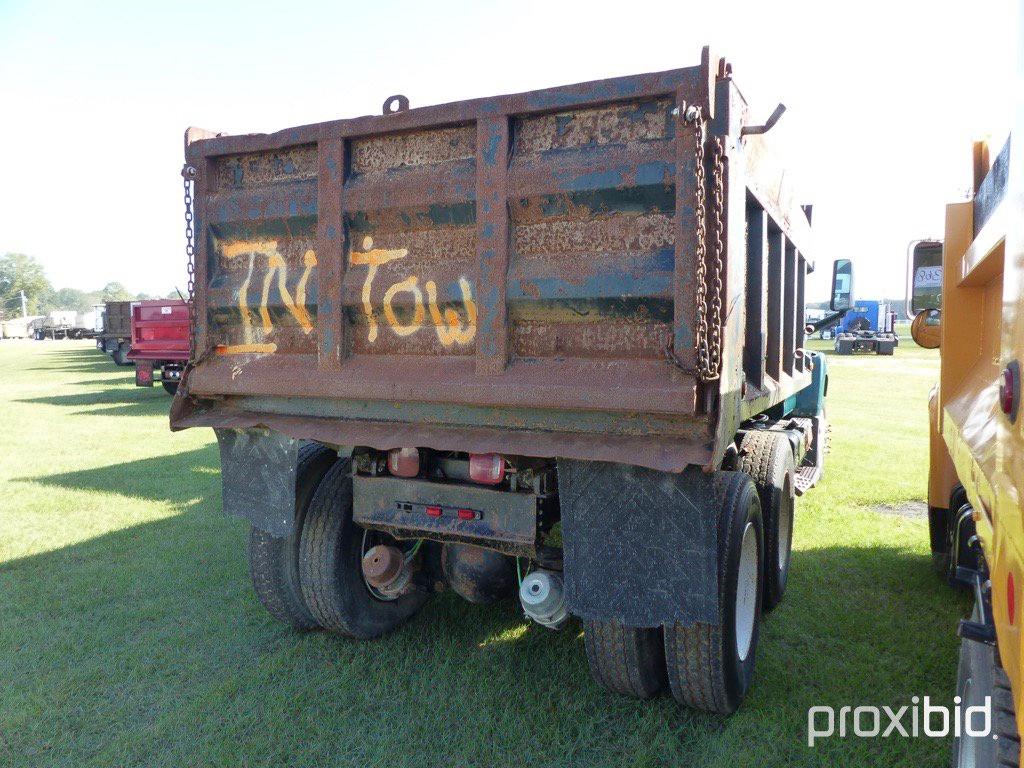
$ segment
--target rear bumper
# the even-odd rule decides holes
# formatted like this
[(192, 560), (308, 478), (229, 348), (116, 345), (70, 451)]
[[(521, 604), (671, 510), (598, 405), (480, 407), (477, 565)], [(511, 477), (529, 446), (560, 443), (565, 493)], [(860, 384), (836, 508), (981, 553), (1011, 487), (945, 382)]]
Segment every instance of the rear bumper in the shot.
[(139, 350), (134, 348), (128, 353), (127, 358), (134, 361), (148, 361), (154, 364), (161, 364), (174, 363), (182, 365), (188, 361), (188, 353), (177, 349), (169, 349)]
[[(430, 447), (439, 450), (520, 455), (541, 458), (569, 458), (630, 464), (668, 472), (680, 472), (690, 465), (704, 466), (711, 460), (712, 446), (704, 424), (690, 422), (690, 432), (671, 434), (643, 433), (617, 434), (615, 421), (588, 424), (595, 415), (585, 412), (564, 414), (564, 430), (543, 429), (540, 425), (524, 424), (525, 415), (512, 409), (499, 412), (511, 422), (502, 426), (456, 425), (439, 424), (427, 414), (416, 413), (415, 403), (399, 406), (406, 420), (385, 420), (371, 417), (376, 413), (351, 400), (352, 410), (347, 412), (324, 411), (313, 417), (303, 401), (294, 402), (295, 412), (284, 412), (284, 403), (265, 403), (255, 398), (198, 401), (190, 397), (178, 397), (172, 405), (170, 417), (172, 430), (200, 427), (239, 429), (264, 427), (296, 440), (311, 440), (335, 446), (364, 446), (384, 450), (403, 445)], [(444, 409), (446, 418), (469, 415), (457, 407), (429, 406)], [(595, 431), (581, 431), (591, 425)]]
[[(388, 477), (370, 477), (356, 474), (353, 478), (353, 519), (362, 527), (384, 531), (398, 538), (420, 538), (480, 545), (515, 555), (532, 556), (535, 551), (538, 512), (543, 512), (543, 499), (535, 494), (504, 491), (480, 486)], [(428, 508), (432, 508), (436, 515), (428, 515)], [(460, 519), (460, 511), (469, 519)]]

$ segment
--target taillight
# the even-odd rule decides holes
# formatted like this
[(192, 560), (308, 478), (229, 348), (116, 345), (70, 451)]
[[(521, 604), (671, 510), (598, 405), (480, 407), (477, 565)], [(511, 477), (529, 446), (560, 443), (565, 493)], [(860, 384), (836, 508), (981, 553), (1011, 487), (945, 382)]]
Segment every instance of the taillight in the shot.
[(419, 456), (418, 449), (414, 448), (399, 448), (388, 451), (388, 470), (394, 476), (407, 478), (416, 477), (419, 472)]
[(439, 506), (435, 506), (431, 505), (425, 507), (425, 512), (428, 516), (435, 517), (442, 517), (442, 508)]
[(474, 482), (483, 484), (494, 485), (501, 483), (505, 476), (505, 462), (502, 455), (494, 453), (486, 454), (470, 454), (469, 463), (469, 469), (470, 479)]
[(1010, 417), (1011, 422), (1016, 420), (1021, 392), (1020, 367), (1018, 361), (1013, 361), (1002, 371), (999, 389), (999, 398), (1001, 410)]

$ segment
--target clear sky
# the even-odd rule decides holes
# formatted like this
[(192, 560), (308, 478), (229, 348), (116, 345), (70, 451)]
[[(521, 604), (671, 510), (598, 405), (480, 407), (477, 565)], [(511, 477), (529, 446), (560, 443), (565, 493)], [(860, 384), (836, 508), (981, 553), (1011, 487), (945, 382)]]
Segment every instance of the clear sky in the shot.
[(902, 296), (907, 243), (914, 238), (942, 235), (943, 204), (963, 197), (970, 183), (971, 140), (1005, 136), (1011, 107), (1014, 23), (1012, 0), (829, 3), (825, 2), (567, 2), (287, 2), (63, 2), (0, 0), (0, 169), (0, 251), (22, 251), (41, 260), (55, 286), (94, 289), (116, 279), (133, 291), (161, 292), (183, 285), (182, 133), (189, 124), (232, 133), (265, 132), (308, 122), (378, 113), (385, 96), (404, 92), (416, 106), (696, 64), (705, 43), (733, 62), (735, 78), (757, 115), (766, 117), (780, 100), (789, 108), (773, 135), (813, 210), (818, 265), (807, 299), (825, 298), (831, 258), (856, 259), (858, 293), (862, 298)]

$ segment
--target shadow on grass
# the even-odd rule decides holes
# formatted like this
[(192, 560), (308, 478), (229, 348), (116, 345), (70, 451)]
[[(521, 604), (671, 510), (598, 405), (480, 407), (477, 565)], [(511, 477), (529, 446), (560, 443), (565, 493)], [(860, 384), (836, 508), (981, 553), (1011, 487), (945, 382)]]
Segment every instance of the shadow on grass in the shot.
[(94, 372), (110, 367), (116, 367), (108, 355), (94, 348), (51, 349), (43, 350), (41, 355), (33, 361), (38, 363), (27, 370), (40, 371), (65, 371)]
[(69, 489), (118, 493), (129, 496), (182, 504), (200, 497), (212, 487), (219, 492), (220, 479), (218, 450), (215, 443), (199, 449), (90, 469), (39, 477), (15, 478), (18, 482), (30, 482), (46, 486), (57, 486)]
[(151, 415), (162, 410), (169, 411), (171, 398), (161, 387), (144, 388), (135, 386), (133, 381), (115, 381), (105, 382), (114, 385), (101, 391), (21, 399), (15, 402), (30, 404), (39, 404), (90, 409), (94, 406), (117, 405), (124, 407), (113, 409), (90, 410), (82, 411), (84, 415), (114, 414), (121, 415)]
[(107, 468), (58, 476), (41, 481), (76, 488), (111, 490), (179, 503), (198, 496), (203, 501), (179, 516), (110, 533), (55, 552), (11, 561), (0, 572), (0, 603), (5, 606), (0, 642), (0, 666), (8, 680), (32, 680), (32, 685), (0, 688), (12, 764), (78, 764), (83, 760), (151, 765), (230, 764), (552, 765), (795, 765), (935, 764), (948, 747), (938, 740), (831, 741), (812, 752), (805, 747), (806, 712), (811, 704), (904, 703), (912, 695), (952, 693), (933, 689), (936, 666), (954, 676), (948, 662), (959, 598), (927, 599), (939, 592), (926, 557), (895, 549), (838, 547), (796, 552), (788, 598), (764, 623), (755, 688), (741, 712), (728, 719), (681, 710), (667, 697), (645, 703), (603, 693), (589, 678), (578, 623), (558, 633), (525, 624), (514, 603), (472, 606), (449, 594), (436, 595), (411, 623), (378, 641), (361, 643), (321, 633), (300, 634), (272, 621), (251, 593), (244, 557), (245, 525), (217, 513), (215, 450), (211, 449), (130, 463), (113, 481)]
[(88, 379), (72, 382), (73, 386), (86, 386), (90, 387), (103, 386), (108, 386), (116, 384), (119, 386), (127, 384), (134, 387), (134, 371), (131, 369), (110, 370), (108, 377), (93, 379)]

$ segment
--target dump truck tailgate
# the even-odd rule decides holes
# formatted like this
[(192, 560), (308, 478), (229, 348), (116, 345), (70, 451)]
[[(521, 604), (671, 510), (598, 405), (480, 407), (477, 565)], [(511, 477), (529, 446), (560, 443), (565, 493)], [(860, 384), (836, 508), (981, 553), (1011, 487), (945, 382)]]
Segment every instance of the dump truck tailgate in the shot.
[[(711, 118), (718, 66), (706, 57), (702, 66), (301, 127), (270, 135), (227, 137), (192, 131), (187, 136), (187, 164), (195, 175), (198, 363), (188, 377), (187, 390), (207, 418), (177, 412), (174, 424), (264, 423), (326, 439), (326, 420), (335, 439), (390, 447), (414, 425), (425, 445), (456, 448), (472, 433), (493, 450), (509, 450), (509, 430), (545, 433), (544, 446), (559, 455), (632, 461), (641, 442), (646, 465), (677, 468), (709, 459), (714, 428), (709, 404), (719, 384), (702, 393), (697, 354), (700, 312), (716, 289), (727, 300), (726, 276), (701, 292), (698, 277), (698, 138), (685, 110), (692, 105)], [(724, 304), (740, 340), (732, 357), (742, 356), (742, 309)], [(790, 311), (790, 355), (802, 323)], [(298, 429), (301, 419), (322, 421)]]

